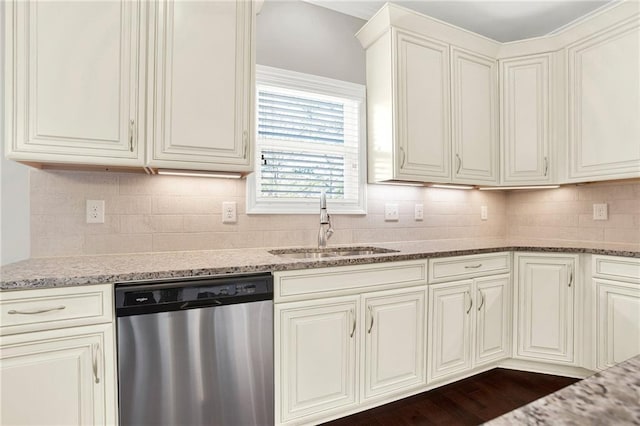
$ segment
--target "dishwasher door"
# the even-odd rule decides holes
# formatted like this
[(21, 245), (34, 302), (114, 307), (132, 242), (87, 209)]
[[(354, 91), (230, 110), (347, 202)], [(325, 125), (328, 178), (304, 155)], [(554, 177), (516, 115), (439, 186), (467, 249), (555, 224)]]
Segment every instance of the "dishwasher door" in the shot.
[(117, 321), (118, 344), (120, 425), (270, 425), (274, 423), (273, 372), (273, 301), (268, 300), (220, 306), (119, 317)]

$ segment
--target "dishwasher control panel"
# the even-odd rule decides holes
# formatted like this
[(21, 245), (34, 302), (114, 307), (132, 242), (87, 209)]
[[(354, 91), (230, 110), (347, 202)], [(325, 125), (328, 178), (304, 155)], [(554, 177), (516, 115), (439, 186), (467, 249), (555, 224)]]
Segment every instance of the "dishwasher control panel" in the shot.
[(271, 300), (273, 296), (273, 279), (271, 274), (255, 274), (251, 275), (226, 275), (206, 277), (131, 282), (125, 283), (117, 283), (115, 287), (116, 315), (121, 316), (136, 314), (189, 309), (210, 306), (217, 306), (265, 300)]

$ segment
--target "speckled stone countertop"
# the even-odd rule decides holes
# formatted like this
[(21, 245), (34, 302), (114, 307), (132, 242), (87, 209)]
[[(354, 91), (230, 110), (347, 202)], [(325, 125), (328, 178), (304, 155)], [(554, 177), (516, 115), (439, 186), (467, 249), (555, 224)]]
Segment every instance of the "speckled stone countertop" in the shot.
[(221, 274), (291, 270), (421, 259), (436, 257), (465, 255), (514, 250), (523, 251), (589, 253), (634, 257), (640, 257), (640, 246), (592, 247), (576, 246), (572, 247), (517, 244), (502, 239), (468, 240), (461, 239), (370, 244), (365, 245), (389, 249), (397, 252), (347, 257), (331, 257), (319, 259), (293, 259), (271, 254), (268, 248), (261, 248), (128, 254), (29, 259), (4, 266), (0, 269), (0, 290), (9, 290), (43, 288), (110, 283), (126, 281)]
[(640, 424), (640, 355), (637, 356), (558, 391), (486, 423), (491, 426), (534, 425), (636, 425)]

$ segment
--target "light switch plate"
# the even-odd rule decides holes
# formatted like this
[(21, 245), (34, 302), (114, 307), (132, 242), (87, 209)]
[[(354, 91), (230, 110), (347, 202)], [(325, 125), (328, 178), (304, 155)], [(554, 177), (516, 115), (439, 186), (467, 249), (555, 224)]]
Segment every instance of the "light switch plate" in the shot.
[(105, 223), (105, 200), (86, 200), (86, 223)]
[(399, 220), (399, 211), (398, 204), (396, 203), (386, 203), (385, 206), (385, 221), (395, 221)]
[(608, 205), (605, 203), (601, 204), (593, 204), (593, 220), (608, 220)]
[(423, 220), (424, 216), (424, 205), (422, 204), (415, 204), (414, 220), (419, 221)]
[(237, 206), (236, 202), (222, 202), (222, 223), (237, 223)]
[(488, 220), (488, 207), (486, 206), (481, 206), (481, 220)]

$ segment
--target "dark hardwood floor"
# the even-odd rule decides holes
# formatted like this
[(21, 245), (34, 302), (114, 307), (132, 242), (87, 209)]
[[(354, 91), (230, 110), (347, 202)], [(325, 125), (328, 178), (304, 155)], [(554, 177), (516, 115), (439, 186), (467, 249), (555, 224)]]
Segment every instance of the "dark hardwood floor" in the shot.
[(326, 426), (441, 425), (478, 425), (578, 381), (572, 378), (503, 369), (494, 369), (461, 381), (392, 403), (327, 423)]

